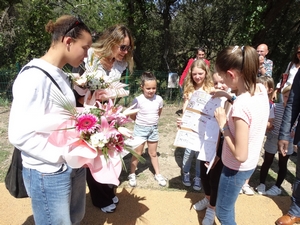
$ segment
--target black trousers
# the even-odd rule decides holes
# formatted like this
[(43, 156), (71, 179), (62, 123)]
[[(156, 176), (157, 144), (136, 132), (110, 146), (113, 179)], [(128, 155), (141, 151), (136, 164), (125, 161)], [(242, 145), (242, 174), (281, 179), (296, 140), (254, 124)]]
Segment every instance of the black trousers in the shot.
[(221, 172), (222, 172), (223, 164), (221, 159), (219, 159), (219, 160), (214, 167), (214, 168), (211, 169), (208, 174), (206, 174), (207, 170), (207, 168), (205, 165), (206, 162), (204, 161), (200, 161), (200, 176), (202, 184), (203, 189), (205, 194), (206, 195), (210, 196), (210, 204), (211, 206), (215, 206), (216, 204), (218, 189)]
[(86, 171), (86, 179), (89, 189), (92, 202), (94, 206), (101, 208), (108, 206), (112, 204), (113, 204), (112, 198), (116, 197), (115, 196), (115, 190), (114, 185), (110, 184), (103, 184), (96, 181), (93, 177), (91, 173), (89, 168), (87, 168)]

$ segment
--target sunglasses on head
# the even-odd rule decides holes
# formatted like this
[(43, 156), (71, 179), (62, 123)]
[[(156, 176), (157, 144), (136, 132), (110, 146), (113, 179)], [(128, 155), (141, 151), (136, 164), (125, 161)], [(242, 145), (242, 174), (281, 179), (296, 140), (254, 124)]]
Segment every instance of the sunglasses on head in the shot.
[(63, 42), (64, 38), (68, 32), (69, 32), (74, 28), (80, 25), (84, 24), (80, 18), (78, 17), (76, 21), (67, 29), (62, 38), (62, 42)]
[(119, 46), (120, 50), (124, 52), (125, 51), (130, 51), (131, 50), (131, 46), (125, 45), (121, 45)]

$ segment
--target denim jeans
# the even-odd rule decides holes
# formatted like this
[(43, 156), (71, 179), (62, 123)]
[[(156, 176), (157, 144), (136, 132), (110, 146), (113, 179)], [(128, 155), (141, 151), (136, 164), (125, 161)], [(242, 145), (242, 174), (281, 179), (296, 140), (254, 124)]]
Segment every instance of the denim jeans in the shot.
[(290, 214), (297, 217), (300, 217), (300, 150), (299, 152), (300, 146), (300, 141), (297, 145), (298, 149), (297, 157), (296, 170), (296, 178), (293, 184), (293, 190), (291, 200), (291, 205), (288, 212)]
[(242, 187), (246, 180), (252, 176), (254, 169), (247, 171), (238, 171), (230, 169), (224, 165), (221, 175), (219, 183), (218, 194), (216, 205), (216, 215), (218, 219), (222, 225), (236, 225), (235, 218), (235, 203)]
[(199, 152), (198, 151), (194, 151), (190, 149), (186, 148), (184, 154), (183, 159), (183, 163), (182, 168), (184, 173), (189, 173), (190, 171), (191, 166), (193, 158), (195, 157), (196, 159), (196, 163), (195, 167), (196, 177), (200, 177), (200, 160), (197, 159)]
[(25, 186), (28, 194), (31, 199), (32, 208), (35, 222), (36, 225), (44, 225), (65, 224), (63, 225), (79, 224), (83, 218), (85, 213), (86, 195), (86, 185), (85, 181), (86, 177), (86, 171), (84, 168), (78, 169), (73, 169), (64, 164), (59, 171), (52, 173), (42, 173), (33, 169), (23, 168), (23, 177)]

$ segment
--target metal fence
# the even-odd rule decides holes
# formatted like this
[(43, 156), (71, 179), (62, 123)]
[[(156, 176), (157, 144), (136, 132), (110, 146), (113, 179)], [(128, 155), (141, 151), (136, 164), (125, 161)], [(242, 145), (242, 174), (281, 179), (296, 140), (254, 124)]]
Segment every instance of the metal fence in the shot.
[[(163, 98), (166, 103), (173, 104), (179, 104), (181, 99), (181, 95), (179, 87), (168, 88), (168, 83), (169, 73), (165, 71), (152, 71), (157, 79), (157, 94)], [(130, 92), (130, 96), (121, 99), (122, 104), (126, 106), (132, 101), (135, 96), (141, 94), (140, 83), (140, 76), (145, 71), (141, 70), (136, 70), (130, 75), (127, 70), (122, 76), (121, 82), (128, 84), (128, 89)], [(0, 68), (0, 97), (7, 99), (10, 101), (12, 100), (12, 85), (16, 76), (18, 72), (17, 69), (13, 70), (3, 69)]]

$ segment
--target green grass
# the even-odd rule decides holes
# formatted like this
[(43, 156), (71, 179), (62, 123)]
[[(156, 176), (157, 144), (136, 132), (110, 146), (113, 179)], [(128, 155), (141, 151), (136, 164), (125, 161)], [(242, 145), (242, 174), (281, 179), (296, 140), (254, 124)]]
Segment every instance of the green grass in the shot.
[(5, 181), (4, 180), (6, 173), (7, 172), (10, 161), (9, 155), (10, 157), (10, 152), (5, 150), (0, 150), (0, 166), (1, 164), (0, 169), (0, 181), (1, 183)]

